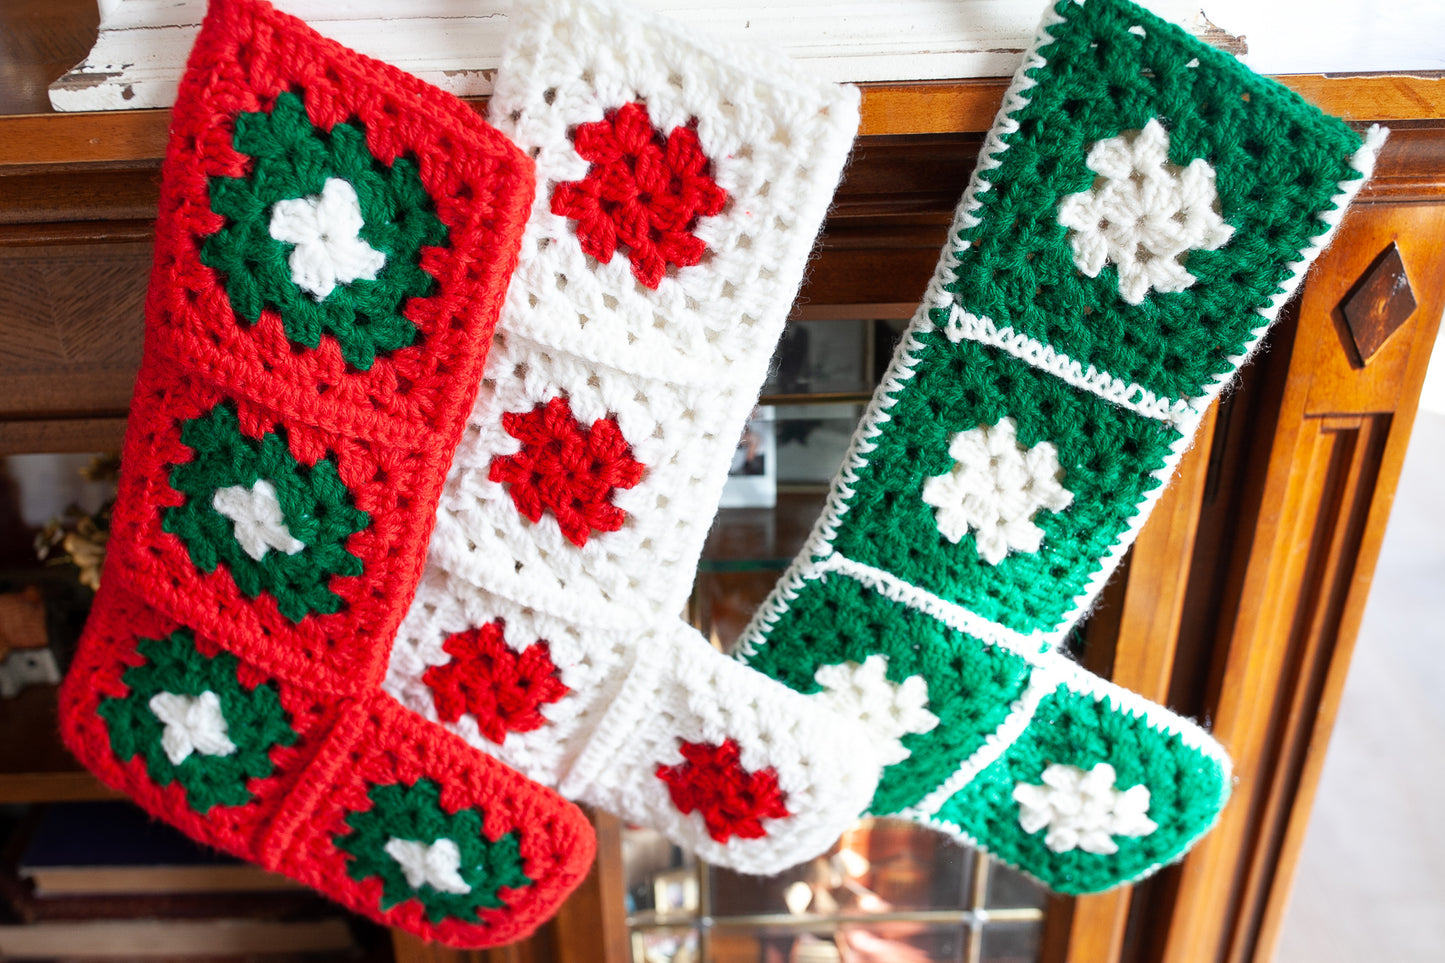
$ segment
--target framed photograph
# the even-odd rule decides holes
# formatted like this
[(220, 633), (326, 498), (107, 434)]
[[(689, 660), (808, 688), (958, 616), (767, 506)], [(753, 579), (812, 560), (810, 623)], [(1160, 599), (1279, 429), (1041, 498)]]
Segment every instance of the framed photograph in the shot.
[(775, 410), (768, 406), (755, 408), (738, 443), (720, 501), (720, 508), (772, 508), (776, 503), (777, 467), (776, 463)]
[(685, 867), (657, 874), (653, 878), (655, 912), (661, 915), (672, 915), (694, 913), (698, 910), (699, 889), (696, 872), (693, 868)]
[(684, 931), (661, 930), (643, 931), (634, 930), (632, 934), (633, 963), (698, 963), (698, 935), (696, 930), (689, 929)]

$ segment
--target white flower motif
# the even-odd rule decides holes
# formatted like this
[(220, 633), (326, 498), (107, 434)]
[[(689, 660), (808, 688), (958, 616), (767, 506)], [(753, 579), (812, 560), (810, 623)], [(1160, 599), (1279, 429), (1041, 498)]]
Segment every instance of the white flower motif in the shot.
[(148, 702), (149, 709), (164, 726), (161, 745), (172, 765), (179, 765), (194, 752), (207, 756), (227, 756), (237, 751), (237, 746), (228, 738), (228, 730), (219, 698), (215, 692), (208, 690), (196, 696), (162, 692), (155, 695)]
[(400, 865), (409, 885), (415, 890), (427, 885), (440, 892), (462, 894), (471, 893), (471, 888), (459, 874), (461, 855), (459, 848), (453, 840), (446, 838), (439, 839), (429, 845), (423, 842), (390, 837), (383, 850)]
[(285, 524), (283, 512), (275, 489), (270, 481), (259, 479), (249, 488), (242, 485), (234, 485), (219, 489), (213, 494), (212, 503), (216, 511), (233, 522), (235, 538), (249, 556), (258, 561), (272, 548), (294, 556), (306, 547), (304, 543), (294, 538)]
[(1117, 265), (1120, 295), (1130, 304), (1140, 304), (1152, 288), (1162, 292), (1179, 292), (1191, 286), (1197, 280), (1181, 263), (1190, 250), (1217, 250), (1231, 238), (1234, 230), (1219, 217), (1214, 167), (1199, 157), (1183, 168), (1168, 163), (1169, 133), (1153, 118), (1140, 130), (1095, 142), (1087, 156), (1086, 165), (1099, 176), (1091, 189), (1065, 197), (1058, 209), (1058, 221), (1067, 228), (1076, 266), (1087, 276), (1096, 277), (1107, 261)]
[(950, 443), (949, 454), (956, 462), (949, 473), (931, 478), (923, 487), (922, 500), (936, 509), (935, 520), (941, 534), (955, 544), (971, 530), (976, 532), (977, 554), (990, 565), (996, 565), (1012, 552), (1038, 552), (1044, 532), (1031, 521), (1040, 508), (1060, 512), (1072, 503), (1073, 495), (1058, 482), (1061, 471), (1056, 447), (1045, 440), (1026, 450), (1016, 441), (1017, 424), (1007, 416), (991, 427), (982, 426), (957, 433)]
[(359, 279), (374, 280), (386, 262), (386, 256), (358, 236), (365, 223), (354, 187), (343, 178), (329, 177), (319, 195), (277, 201), (273, 206), (268, 229), (273, 239), (295, 245), (288, 260), (294, 283), (320, 301), (330, 295), (338, 283), (350, 283)]
[(883, 765), (891, 765), (907, 759), (910, 754), (901, 741), (905, 734), (929, 732), (939, 724), (939, 718), (927, 709), (929, 702), (926, 681), (919, 675), (910, 676), (901, 683), (895, 683), (886, 678), (888, 659), (882, 653), (869, 656), (863, 663), (849, 662), (823, 666), (815, 672), (814, 678), (824, 690), (815, 696), (827, 709), (864, 722), (869, 733), (878, 737)]
[(1063, 853), (1077, 848), (1093, 854), (1108, 855), (1118, 851), (1114, 836), (1145, 836), (1155, 831), (1158, 825), (1146, 816), (1151, 801), (1148, 788), (1141, 784), (1124, 791), (1115, 790), (1116, 772), (1110, 764), (1100, 763), (1087, 772), (1071, 765), (1051, 764), (1042, 773), (1043, 785), (1020, 783), (1013, 790), (1013, 797), (1020, 805), (1019, 823), (1026, 833), (1033, 834), (1048, 826), (1045, 844), (1052, 852)]

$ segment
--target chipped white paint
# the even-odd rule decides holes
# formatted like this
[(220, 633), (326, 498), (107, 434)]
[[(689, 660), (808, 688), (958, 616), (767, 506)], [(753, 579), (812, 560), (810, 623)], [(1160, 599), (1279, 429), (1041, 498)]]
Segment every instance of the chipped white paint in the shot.
[[(783, 3), (753, 0), (722, 4), (709, 0), (637, 0), (639, 6), (663, 12), (705, 35), (721, 39), (769, 43), (808, 65), (821, 77), (838, 81), (917, 80), (1007, 76), (1014, 71), (1025, 47), (1031, 42), (1043, 4), (1008, 0), (893, 0), (884, 6), (872, 1), (793, 0)], [(319, 32), (365, 54), (387, 61), (461, 97), (488, 95), (507, 29), (506, 0), (281, 0), (276, 6), (307, 21)], [(99, 37), (88, 58), (50, 87), (52, 105), (62, 111), (169, 107), (204, 9), (204, 0), (109, 0), (102, 4)], [(1151, 10), (1199, 35), (1206, 31), (1206, 21), (1190, 0), (1151, 0)]]

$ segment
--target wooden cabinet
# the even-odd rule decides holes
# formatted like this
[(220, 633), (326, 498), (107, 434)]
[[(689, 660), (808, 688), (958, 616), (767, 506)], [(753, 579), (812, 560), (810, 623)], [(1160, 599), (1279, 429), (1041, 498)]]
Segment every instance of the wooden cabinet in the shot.
[[(1240, 783), (1219, 828), (1182, 863), (1137, 886), (1085, 899), (1052, 899), (1046, 911), (1043, 959), (1051, 961), (1250, 961), (1270, 958), (1445, 297), (1445, 81), (1418, 78), (1284, 79), (1326, 110), (1363, 124), (1380, 119), (1395, 128), (1376, 175), (1242, 382), (1219, 403), (1089, 625), (1084, 661), (1124, 685), (1208, 722), (1234, 755)], [(162, 111), (0, 117), (0, 453), (107, 450), (119, 446), (142, 336), (142, 307), (167, 114)], [(938, 256), (952, 211), (1003, 91), (1001, 80), (870, 86), (865, 92), (862, 134), (799, 301), (798, 316), (899, 317), (917, 301)], [(467, 955), (397, 937), (398, 961), (628, 960), (617, 821), (597, 816), (601, 855), (594, 873), (551, 924), (520, 946)], [(103, 790), (57, 755), (40, 764), (0, 754), (0, 801), (86, 797)], [(15, 704), (39, 739), (48, 736), (47, 708)]]

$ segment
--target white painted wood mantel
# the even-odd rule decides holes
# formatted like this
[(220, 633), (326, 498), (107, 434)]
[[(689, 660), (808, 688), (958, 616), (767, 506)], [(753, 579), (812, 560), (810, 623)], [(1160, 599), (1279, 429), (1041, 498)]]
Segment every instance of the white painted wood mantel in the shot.
[[(634, 0), (694, 27), (701, 36), (770, 43), (834, 81), (911, 81), (1010, 76), (1033, 35), (1044, 5), (1038, 0), (730, 0)], [(1387, 5), (1371, 0), (1145, 0), (1149, 9), (1222, 47), (1243, 55), (1254, 69), (1272, 74), (1359, 71), (1419, 72), (1445, 69), (1445, 1), (1399, 0)], [(487, 95), (505, 37), (510, 0), (279, 0), (277, 6), (308, 21), (320, 32), (362, 52), (391, 63), (461, 96)], [(52, 105), (64, 111), (169, 107), (205, 6), (204, 0), (99, 0), (101, 20), (98, 41), (86, 60), (51, 86)]]

